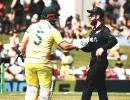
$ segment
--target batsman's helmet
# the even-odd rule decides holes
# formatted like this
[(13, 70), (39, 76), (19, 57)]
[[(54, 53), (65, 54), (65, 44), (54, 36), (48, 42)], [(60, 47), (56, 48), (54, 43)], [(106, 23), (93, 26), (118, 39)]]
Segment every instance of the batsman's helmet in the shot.
[(99, 7), (94, 7), (93, 9), (89, 10), (87, 10), (87, 12), (93, 15), (99, 15), (100, 16), (99, 19), (102, 20), (104, 16), (104, 10)]
[(50, 17), (58, 17), (59, 16), (58, 12), (55, 8), (51, 7), (45, 7), (42, 12), (41, 17), (42, 19), (46, 19)]

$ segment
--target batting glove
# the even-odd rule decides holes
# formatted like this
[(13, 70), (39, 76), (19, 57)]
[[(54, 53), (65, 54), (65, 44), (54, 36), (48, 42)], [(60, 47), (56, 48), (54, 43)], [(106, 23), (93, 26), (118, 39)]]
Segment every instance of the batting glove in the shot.
[(80, 49), (86, 46), (87, 44), (85, 39), (74, 39), (72, 43), (74, 46)]

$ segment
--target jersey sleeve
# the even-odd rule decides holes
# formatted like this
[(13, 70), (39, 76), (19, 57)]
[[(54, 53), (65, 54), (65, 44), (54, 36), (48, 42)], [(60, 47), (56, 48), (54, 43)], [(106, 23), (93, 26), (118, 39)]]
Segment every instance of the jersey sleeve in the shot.
[(87, 52), (91, 52), (92, 50), (92, 46), (90, 42), (88, 42), (88, 43), (85, 47), (81, 48), (82, 51)]
[(53, 28), (52, 34), (55, 41), (58, 45), (62, 42), (64, 41), (62, 37), (60, 32), (58, 30), (54, 29)]
[(105, 30), (104, 28), (104, 33), (106, 34), (103, 34), (104, 38), (108, 41), (107, 42), (104, 46), (103, 44), (103, 49), (109, 49), (116, 45), (118, 41), (117, 40), (115, 37), (107, 27)]

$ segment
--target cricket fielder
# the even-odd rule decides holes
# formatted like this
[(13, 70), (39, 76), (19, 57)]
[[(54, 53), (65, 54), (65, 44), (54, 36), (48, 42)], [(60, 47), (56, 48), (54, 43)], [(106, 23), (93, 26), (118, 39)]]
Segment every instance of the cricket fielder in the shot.
[(89, 70), (88, 71), (86, 80), (85, 85), (82, 96), (82, 99), (80, 100), (91, 100), (91, 97), (94, 90), (96, 90), (98, 92), (99, 100), (108, 100), (107, 90), (106, 88), (105, 73), (108, 66), (107, 52), (108, 50), (109, 49), (116, 45), (118, 41), (117, 41), (116, 37), (112, 34), (108, 27), (104, 25), (103, 20), (104, 14), (104, 10), (99, 7), (94, 6), (93, 9), (87, 11), (90, 15), (89, 14), (89, 19), (90, 23), (93, 27), (89, 35), (89, 41), (87, 45), (83, 48), (81, 50), (85, 52), (90, 52), (91, 54), (91, 58), (89, 66)]

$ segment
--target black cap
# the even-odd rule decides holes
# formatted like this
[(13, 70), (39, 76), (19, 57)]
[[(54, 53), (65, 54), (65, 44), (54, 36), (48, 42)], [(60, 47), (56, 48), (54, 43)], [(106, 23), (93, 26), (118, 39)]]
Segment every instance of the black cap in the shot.
[(104, 13), (103, 9), (102, 9), (99, 7), (94, 7), (93, 9), (89, 10), (87, 10), (88, 13), (96, 15), (100, 15), (101, 19), (102, 18), (104, 17)]

